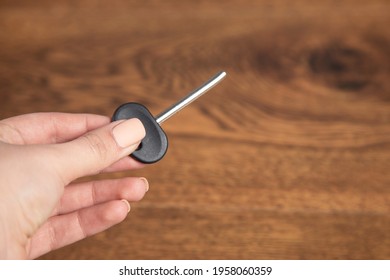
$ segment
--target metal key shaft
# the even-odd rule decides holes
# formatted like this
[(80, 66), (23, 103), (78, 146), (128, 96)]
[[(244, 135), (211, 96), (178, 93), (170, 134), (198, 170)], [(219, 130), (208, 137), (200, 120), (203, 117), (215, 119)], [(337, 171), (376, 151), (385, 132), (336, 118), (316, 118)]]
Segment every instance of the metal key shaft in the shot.
[(226, 72), (220, 72), (217, 74), (198, 88), (193, 91), (173, 105), (155, 117), (157, 123), (161, 124), (166, 120), (179, 111), (191, 103), (204, 94), (220, 82), (226, 76)]

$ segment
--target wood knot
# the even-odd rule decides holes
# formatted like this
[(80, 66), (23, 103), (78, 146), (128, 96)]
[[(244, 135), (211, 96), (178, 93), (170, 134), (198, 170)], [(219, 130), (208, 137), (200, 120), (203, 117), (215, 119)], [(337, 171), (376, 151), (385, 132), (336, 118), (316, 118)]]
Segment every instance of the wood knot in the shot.
[(311, 52), (309, 56), (309, 67), (313, 74), (330, 86), (345, 90), (352, 90), (354, 91), (363, 89), (368, 84), (369, 84), (377, 70), (376, 64), (371, 58), (370, 54), (355, 47), (346, 46), (335, 44), (333, 44), (322, 49), (318, 49)]

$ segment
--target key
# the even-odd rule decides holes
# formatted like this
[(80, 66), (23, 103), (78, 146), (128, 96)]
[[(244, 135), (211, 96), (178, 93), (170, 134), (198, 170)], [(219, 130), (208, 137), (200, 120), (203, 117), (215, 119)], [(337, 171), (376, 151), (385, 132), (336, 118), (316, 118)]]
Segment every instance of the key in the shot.
[(131, 156), (142, 163), (154, 163), (162, 159), (166, 153), (168, 148), (168, 138), (160, 125), (166, 120), (201, 96), (221, 81), (226, 76), (226, 72), (220, 72), (213, 77), (201, 86), (190, 93), (185, 97), (158, 115), (154, 118), (153, 116), (147, 108), (141, 104), (133, 102), (123, 104), (117, 108), (113, 115), (112, 120), (113, 121), (124, 119), (137, 118), (142, 122), (145, 128), (146, 135), (137, 150), (132, 153)]

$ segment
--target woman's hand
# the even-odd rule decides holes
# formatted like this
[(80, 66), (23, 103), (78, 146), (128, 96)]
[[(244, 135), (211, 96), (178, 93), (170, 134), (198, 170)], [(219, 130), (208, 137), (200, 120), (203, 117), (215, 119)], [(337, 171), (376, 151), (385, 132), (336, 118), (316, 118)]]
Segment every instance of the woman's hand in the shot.
[(144, 127), (138, 119), (124, 120), (111, 123), (108, 117), (86, 114), (36, 113), (11, 118), (0, 121), (0, 258), (16, 259), (23, 258), (35, 258), (48, 252), (102, 231), (122, 221), (130, 209), (129, 201), (139, 201), (148, 189), (148, 184), (145, 178), (126, 178), (78, 183), (71, 183), (77, 178), (98, 173), (138, 168), (143, 166), (128, 156), (136, 149), (145, 135)]

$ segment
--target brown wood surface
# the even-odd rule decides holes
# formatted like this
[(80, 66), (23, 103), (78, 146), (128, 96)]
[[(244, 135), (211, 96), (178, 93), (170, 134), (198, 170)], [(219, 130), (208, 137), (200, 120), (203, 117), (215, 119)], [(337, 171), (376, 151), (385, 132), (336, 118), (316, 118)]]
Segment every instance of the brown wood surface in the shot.
[[(1, 0), (0, 8), (0, 118), (37, 111), (87, 112), (111, 115), (118, 105), (130, 101), (144, 103), (153, 113), (157, 113), (220, 70), (227, 70), (228, 76), (224, 82), (164, 125), (170, 141), (170, 148), (164, 160), (139, 171), (130, 171), (125, 175), (146, 176), (152, 185), (144, 200), (132, 205), (131, 215), (121, 224), (107, 231), (41, 257), (45, 259), (390, 259), (390, 2), (386, 0), (356, 1), (281, 1), (232, 0), (228, 1), (145, 1), (44, 0), (25, 1)], [(110, 175), (117, 178), (125, 174), (119, 173)]]

